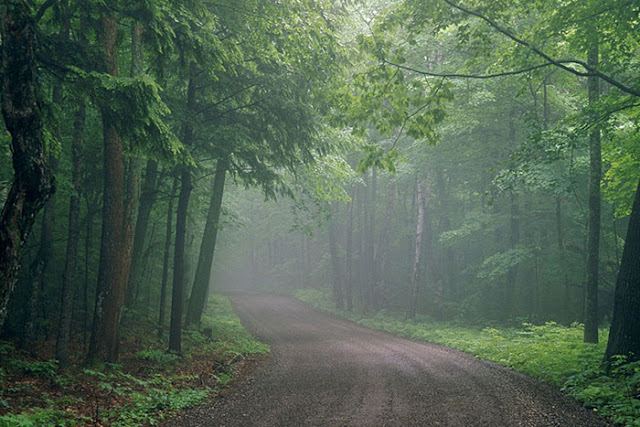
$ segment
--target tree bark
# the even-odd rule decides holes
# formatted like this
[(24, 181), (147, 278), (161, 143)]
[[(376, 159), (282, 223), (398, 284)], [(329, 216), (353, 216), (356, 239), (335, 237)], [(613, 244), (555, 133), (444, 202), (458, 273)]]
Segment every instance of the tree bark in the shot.
[(337, 213), (337, 210), (334, 202), (331, 209), (332, 213), (330, 220), (328, 234), (330, 256), (332, 267), (333, 276), (332, 285), (334, 302), (337, 309), (344, 309), (343, 276), (338, 249), (336, 225), (335, 217)]
[[(132, 229), (134, 208), (140, 201), (140, 205), (133, 235), (127, 235), (127, 242), (130, 248), (130, 268), (129, 278), (126, 290), (125, 305), (132, 309), (135, 305), (135, 295), (137, 295), (137, 279), (140, 259), (143, 251), (151, 209), (155, 198), (155, 191), (157, 171), (157, 162), (148, 159), (144, 187), (139, 198), (138, 172), (140, 160), (135, 158), (129, 158), (129, 171), (127, 181), (128, 194), (127, 199), (127, 228)], [(143, 28), (141, 24), (136, 22), (131, 28), (131, 42), (132, 56), (130, 73), (133, 78), (143, 73), (143, 43), (142, 38)]]
[(151, 159), (147, 161), (145, 178), (140, 198), (137, 218), (136, 222), (131, 255), (131, 265), (129, 282), (127, 286), (127, 292), (125, 306), (132, 308), (135, 304), (135, 294), (139, 274), (138, 273), (140, 261), (144, 247), (151, 212), (156, 199), (157, 191), (157, 177), (158, 165), (156, 161)]
[[(446, 285), (445, 290), (447, 299), (451, 301), (457, 301), (458, 292), (457, 287), (456, 271), (455, 252), (452, 246), (448, 245), (439, 257), (442, 259), (443, 279)], [(440, 203), (440, 219), (439, 223), (440, 229), (440, 233), (446, 232), (451, 230), (451, 226), (450, 215), (452, 215), (450, 207), (450, 197), (446, 190), (446, 185), (445, 176), (443, 170), (439, 168), (436, 171), (436, 181)]]
[[(517, 305), (515, 301), (515, 295), (518, 273), (518, 265), (510, 267), (506, 277), (505, 290), (504, 313), (508, 318), (517, 315)], [(511, 213), (510, 218), (510, 238), (509, 243), (511, 249), (515, 249), (520, 242), (520, 213), (518, 201), (518, 196), (514, 189), (510, 193), (510, 209)]]
[[(187, 165), (183, 165), (180, 175), (181, 186), (178, 204), (176, 223), (176, 231), (174, 251), (174, 271), (172, 291), (171, 314), (169, 336), (169, 352), (181, 353), (181, 338), (185, 268), (185, 251), (188, 205), (192, 189), (191, 170)], [(195, 74), (195, 64), (191, 64), (191, 75), (188, 83), (187, 96), (187, 111), (194, 111), (196, 99)], [(195, 135), (191, 123), (186, 121), (184, 125), (184, 138), (183, 142), (186, 147), (190, 147), (194, 141)]]
[(348, 220), (347, 235), (346, 252), (347, 250), (346, 259), (346, 284), (345, 289), (346, 307), (348, 311), (352, 311), (353, 307), (353, 284), (352, 279), (353, 243), (353, 207), (355, 194), (355, 190), (352, 190), (352, 195), (350, 203), (349, 201), (348, 212), (349, 217)]
[(376, 310), (380, 308), (380, 302), (377, 290), (378, 272), (378, 265), (376, 264), (375, 253), (375, 247), (376, 211), (377, 189), (377, 168), (372, 166), (371, 187), (370, 212), (367, 246), (367, 260), (369, 265), (368, 269), (369, 279), (369, 284), (372, 308)]
[[(48, 201), (45, 204), (40, 232), (39, 248), (35, 258), (30, 266), (30, 294), (28, 312), (28, 318), (25, 324), (25, 328), (23, 338), (27, 346), (31, 347), (32, 354), (35, 354), (32, 345), (36, 339), (38, 318), (45, 313), (40, 308), (42, 301), (42, 297), (44, 286), (44, 278), (53, 255), (54, 232), (56, 220), (55, 210), (56, 202), (56, 194), (52, 194)], [(63, 88), (62, 83), (58, 80), (53, 89), (52, 103), (62, 110), (63, 96)], [(49, 162), (53, 175), (57, 174), (58, 160), (53, 154), (49, 156)], [(56, 137), (61, 143), (62, 139), (62, 134), (59, 124), (56, 128)]]
[(374, 265), (379, 267), (377, 281), (377, 294), (380, 309), (386, 307), (385, 287), (386, 267), (387, 261), (389, 237), (396, 195), (396, 187), (395, 183), (391, 183), (390, 185), (382, 231), (381, 231), (374, 253)]
[(160, 302), (158, 325), (158, 337), (163, 338), (166, 313), (166, 304), (167, 286), (169, 270), (170, 249), (172, 240), (172, 233), (174, 202), (175, 196), (179, 183), (177, 174), (174, 174), (173, 183), (169, 201), (167, 216), (166, 231), (164, 248), (163, 267), (161, 287)]
[(74, 190), (69, 202), (68, 233), (66, 257), (63, 279), (61, 308), (56, 345), (56, 358), (62, 366), (66, 366), (68, 362), (68, 350), (71, 328), (73, 297), (73, 285), (75, 281), (75, 271), (80, 233), (80, 194), (82, 190), (82, 149), (86, 111), (86, 105), (84, 100), (80, 99), (75, 117), (72, 144), (72, 183)]
[(199, 257), (192, 289), (189, 301), (188, 310), (186, 320), (186, 325), (200, 325), (201, 319), (207, 300), (212, 264), (219, 227), (226, 174), (229, 166), (228, 159), (224, 158), (218, 160), (214, 179), (213, 188), (207, 219), (200, 249)]
[(417, 180), (417, 184), (416, 186), (418, 211), (417, 220), (413, 269), (411, 284), (411, 292), (408, 310), (406, 316), (407, 319), (411, 319), (415, 318), (417, 307), (417, 301), (419, 290), (419, 274), (421, 255), (422, 239), (424, 220), (424, 214), (426, 202), (426, 192), (424, 186), (421, 181)]
[(5, 2), (2, 15), (2, 50), (3, 80), (2, 111), (6, 127), (11, 135), (14, 173), (14, 180), (2, 210), (0, 221), (0, 330), (7, 316), (7, 306), (16, 283), (18, 270), (22, 261), (23, 247), (33, 225), (35, 217), (54, 191), (54, 180), (47, 160), (43, 130), (43, 122), (40, 102), (38, 98), (37, 67), (35, 61), (35, 26), (27, 1)]
[(640, 235), (640, 182), (637, 189), (628, 226), (622, 258), (615, 288), (614, 307), (607, 346), (604, 361), (609, 362), (613, 356), (618, 355), (627, 356), (631, 362), (640, 360)]
[[(123, 141), (108, 112), (103, 110), (102, 115), (104, 142), (104, 181), (102, 233), (93, 326), (86, 363), (90, 365), (102, 362), (114, 362), (118, 361), (119, 343), (119, 331), (121, 311), (124, 301), (128, 276), (128, 266), (126, 240), (127, 232), (125, 228), (125, 173)], [(117, 45), (117, 22), (110, 8), (106, 8), (102, 19), (103, 29), (105, 61), (107, 72), (114, 76), (118, 76)]]
[[(600, 216), (601, 206), (601, 199), (600, 192), (602, 163), (601, 158), (601, 134), (599, 125), (595, 125), (590, 132), (590, 152), (589, 193), (588, 200), (589, 212), (587, 236), (587, 248), (585, 298), (584, 342), (593, 343), (598, 343), (598, 298), (600, 230), (601, 220)], [(600, 91), (599, 78), (594, 76), (588, 78), (589, 105), (593, 106), (598, 102)], [(597, 67), (599, 62), (598, 42), (596, 38), (591, 45), (588, 57), (589, 66)]]

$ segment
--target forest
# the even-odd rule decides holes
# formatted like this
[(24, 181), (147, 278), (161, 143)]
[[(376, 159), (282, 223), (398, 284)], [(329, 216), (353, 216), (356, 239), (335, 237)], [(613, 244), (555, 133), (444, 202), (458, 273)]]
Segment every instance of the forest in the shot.
[[(436, 324), (495, 329), (562, 327), (578, 332), (601, 378), (623, 374), (631, 416), (617, 421), (631, 425), (640, 421), (640, 132), (640, 3), (634, 0), (185, 0), (2, 0), (2, 116), (0, 161), (0, 421), (19, 422), (7, 415), (38, 404), (24, 397), (22, 405), (10, 395), (34, 395), (13, 379), (40, 373), (64, 395), (63, 372), (74, 372), (105, 385), (107, 376), (126, 381), (117, 368), (136, 353), (137, 360), (172, 366), (202, 350), (248, 355), (269, 351), (244, 332), (220, 292), (243, 290), (290, 294), (351, 320), (389, 316), (405, 325)], [(116, 423), (113, 412), (99, 417), (96, 403), (92, 423)], [(234, 340), (239, 347), (220, 349), (218, 340)], [(214, 325), (216, 316), (228, 320), (229, 331)], [(125, 394), (103, 387), (114, 403)], [(216, 371), (214, 380), (225, 385), (228, 372)], [(457, 347), (467, 352), (471, 338)]]

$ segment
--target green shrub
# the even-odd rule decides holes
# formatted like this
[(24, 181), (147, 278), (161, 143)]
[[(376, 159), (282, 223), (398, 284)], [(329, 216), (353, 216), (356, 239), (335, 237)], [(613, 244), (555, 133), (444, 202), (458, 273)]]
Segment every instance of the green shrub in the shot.
[(34, 408), (18, 414), (8, 414), (4, 416), (0, 416), (0, 425), (8, 427), (44, 427), (73, 426), (86, 425), (92, 421), (88, 419), (70, 419), (68, 413), (64, 411), (55, 409)]
[(171, 353), (158, 349), (153, 349), (149, 348), (140, 351), (135, 354), (135, 357), (165, 367), (172, 365), (176, 363), (180, 360), (180, 356), (175, 354)]
[(55, 360), (45, 361), (39, 361), (31, 362), (20, 359), (10, 359), (6, 364), (7, 369), (13, 371), (20, 371), (28, 375), (39, 377), (45, 377), (54, 378), (58, 376), (57, 367), (57, 363)]

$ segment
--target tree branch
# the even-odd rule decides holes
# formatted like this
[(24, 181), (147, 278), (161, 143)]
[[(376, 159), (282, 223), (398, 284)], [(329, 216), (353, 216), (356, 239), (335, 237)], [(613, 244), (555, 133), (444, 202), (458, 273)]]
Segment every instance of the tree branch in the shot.
[(475, 79), (488, 79), (522, 74), (539, 69), (554, 65), (553, 63), (549, 63), (541, 64), (529, 67), (523, 69), (483, 75), (473, 74), (447, 73), (442, 73), (420, 70), (414, 68), (389, 61), (383, 58), (383, 63), (408, 71), (427, 76), (443, 78), (452, 78)]
[[(477, 17), (488, 24), (497, 31), (513, 41), (529, 49), (550, 63), (577, 76), (586, 77), (595, 76), (626, 93), (640, 98), (640, 91), (634, 89), (629, 87), (610, 76), (601, 72), (582, 61), (573, 59), (567, 60), (559, 60), (555, 59), (530, 43), (518, 37), (488, 17), (479, 12), (465, 8), (450, 0), (442, 0), (452, 7), (461, 11), (469, 15)], [(588, 72), (582, 72), (568, 66), (567, 64), (579, 65)]]
[(34, 18), (34, 22), (38, 23), (48, 9), (55, 4), (57, 0), (47, 0), (39, 9)]

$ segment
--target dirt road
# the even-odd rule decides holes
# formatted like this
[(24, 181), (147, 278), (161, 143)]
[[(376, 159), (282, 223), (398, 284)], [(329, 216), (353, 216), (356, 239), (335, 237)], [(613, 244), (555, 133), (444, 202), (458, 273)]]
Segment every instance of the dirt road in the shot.
[(171, 426), (495, 426), (605, 426), (609, 424), (550, 386), (508, 369), (476, 359), (469, 355), (444, 347), (401, 339), (324, 315), (291, 298), (260, 294), (232, 294), (230, 298), (238, 314), (249, 330), (271, 346), (272, 356), (266, 367), (260, 370), (246, 383), (208, 405), (192, 410), (182, 417), (166, 424)]

